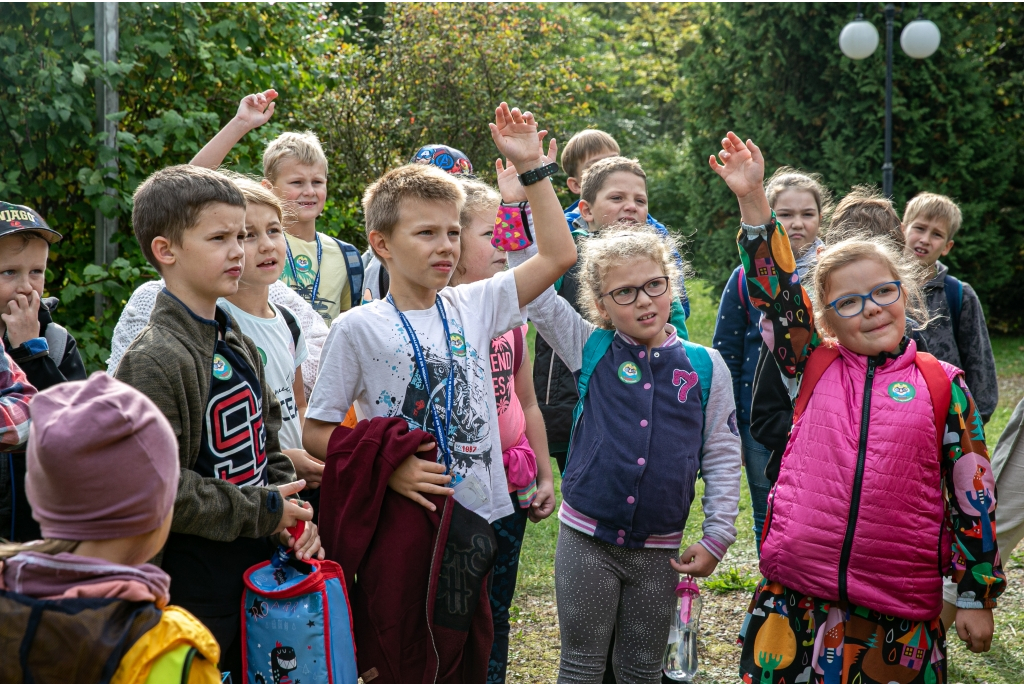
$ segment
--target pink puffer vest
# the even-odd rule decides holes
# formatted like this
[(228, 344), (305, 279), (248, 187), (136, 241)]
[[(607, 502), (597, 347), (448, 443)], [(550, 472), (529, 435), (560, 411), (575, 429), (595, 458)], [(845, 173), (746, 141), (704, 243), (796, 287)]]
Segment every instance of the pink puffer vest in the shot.
[[(951, 553), (934, 410), (924, 376), (915, 363), (916, 345), (912, 340), (902, 355), (874, 368), (858, 503), (856, 483), (861, 444), (863, 402), (870, 360), (839, 346), (839, 357), (821, 374), (803, 414), (796, 422), (781, 463), (779, 478), (771, 493), (760, 564), (763, 575), (801, 593), (832, 601), (841, 599), (886, 614), (914, 620), (933, 620), (942, 608), (942, 575), (950, 565)], [(947, 377), (951, 380), (961, 371), (942, 362)]]

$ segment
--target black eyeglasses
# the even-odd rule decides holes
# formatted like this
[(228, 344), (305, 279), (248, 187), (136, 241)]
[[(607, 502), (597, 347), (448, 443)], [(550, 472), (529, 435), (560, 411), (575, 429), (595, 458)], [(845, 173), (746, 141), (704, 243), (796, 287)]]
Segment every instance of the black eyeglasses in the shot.
[(654, 298), (665, 294), (669, 288), (669, 278), (665, 276), (653, 278), (641, 286), (628, 286), (615, 289), (603, 294), (599, 295), (599, 299), (609, 295), (615, 303), (621, 305), (629, 305), (635, 302), (642, 289), (649, 297)]
[(866, 300), (870, 299), (876, 304), (883, 307), (894, 304), (901, 297), (901, 281), (896, 280), (878, 285), (868, 294), (864, 295), (858, 294), (850, 294), (836, 299), (828, 304), (840, 317), (849, 318), (859, 315), (863, 310)]

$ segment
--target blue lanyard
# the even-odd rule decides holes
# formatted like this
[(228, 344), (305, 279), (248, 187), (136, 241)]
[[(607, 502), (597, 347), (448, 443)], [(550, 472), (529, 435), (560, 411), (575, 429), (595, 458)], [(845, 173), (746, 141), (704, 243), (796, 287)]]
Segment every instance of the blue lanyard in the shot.
[[(320, 282), (322, 259), (322, 246), (319, 233), (315, 233), (315, 238), (317, 249), (317, 272), (312, 287), (310, 303), (314, 310), (316, 309), (316, 301)], [(289, 243), (286, 237), (286, 252), (288, 263), (293, 275), (293, 279), (298, 283), (297, 273)]]
[(451, 472), (452, 450), (450, 432), (453, 396), (454, 392), (454, 359), (451, 347), (450, 333), (445, 311), (440, 297), (436, 296), (435, 303), (443, 325), (449, 361), (449, 369), (445, 392), (445, 420), (442, 424), (435, 401), (433, 402), (427, 365), (421, 346), (415, 333), (406, 317), (397, 307), (390, 293), (386, 300), (394, 306), (412, 346), (418, 371), (428, 397), (434, 430), (433, 432), (443, 457), (447, 476)]

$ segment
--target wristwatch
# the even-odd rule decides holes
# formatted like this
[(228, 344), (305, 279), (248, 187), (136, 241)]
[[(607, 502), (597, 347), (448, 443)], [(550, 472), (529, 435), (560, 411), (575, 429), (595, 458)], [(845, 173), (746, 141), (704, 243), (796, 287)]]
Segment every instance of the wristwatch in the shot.
[(523, 187), (534, 184), (545, 178), (549, 177), (555, 174), (559, 171), (559, 165), (553, 162), (518, 175), (518, 179)]

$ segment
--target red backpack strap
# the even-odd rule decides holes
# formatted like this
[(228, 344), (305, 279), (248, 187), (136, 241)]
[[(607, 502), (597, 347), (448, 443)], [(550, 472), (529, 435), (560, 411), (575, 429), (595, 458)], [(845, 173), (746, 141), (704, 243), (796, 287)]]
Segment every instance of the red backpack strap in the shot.
[(929, 353), (916, 352), (915, 363), (925, 380), (934, 408), (936, 432), (940, 458), (943, 453), (943, 442), (946, 431), (946, 420), (952, 399), (951, 380), (937, 359)]
[(524, 327), (520, 326), (513, 329), (513, 345), (514, 349), (513, 372), (513, 376), (515, 376), (522, 364), (524, 351)]
[(826, 370), (839, 356), (838, 347), (822, 345), (813, 350), (806, 363), (800, 385), (800, 389), (794, 406), (793, 421), (794, 425), (806, 408), (814, 388)]

